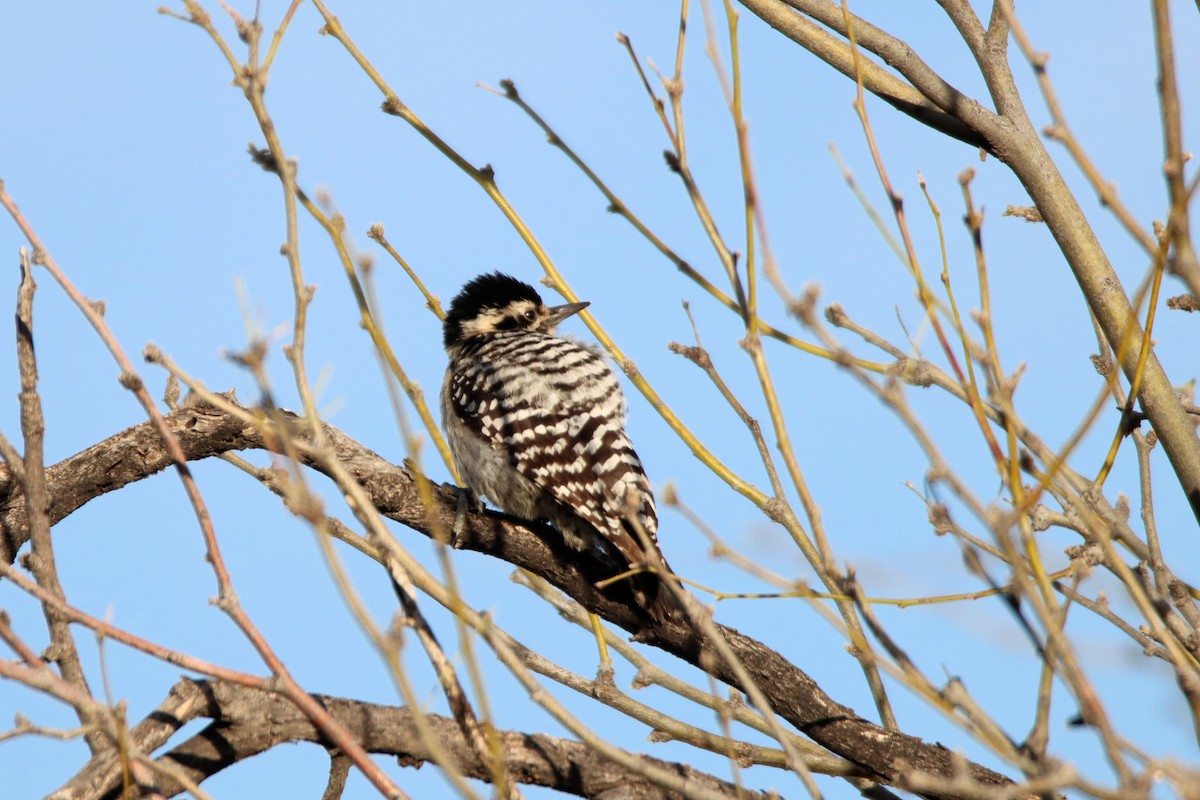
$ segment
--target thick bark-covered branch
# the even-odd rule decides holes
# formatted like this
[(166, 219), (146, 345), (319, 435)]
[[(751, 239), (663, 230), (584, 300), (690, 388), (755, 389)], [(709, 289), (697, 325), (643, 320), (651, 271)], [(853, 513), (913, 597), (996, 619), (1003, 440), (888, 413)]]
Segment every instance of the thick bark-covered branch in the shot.
[[(906, 776), (916, 771), (949, 778), (965, 768), (972, 779), (986, 786), (1007, 785), (1008, 778), (982, 766), (954, 758), (946, 748), (903, 733), (883, 729), (830, 698), (807, 674), (768, 646), (720, 624), (716, 628), (768, 700), (774, 712), (822, 746), (851, 761), (884, 784), (906, 787)], [(594, 584), (608, 575), (604, 567), (569, 549), (544, 526), (528, 525), (494, 512), (470, 512), (455, 544), (461, 548), (488, 554), (545, 578), (594, 613), (634, 634), (639, 640), (676, 655), (731, 686), (746, 690), (732, 668), (718, 653), (713, 643), (700, 631), (681, 619), (657, 624), (648, 619), (620, 584), (602, 591)], [(170, 462), (149, 424), (133, 427), (47, 470), (52, 520), (56, 522), (92, 498), (164, 469)], [(390, 463), (329, 425), (324, 432), (338, 460), (362, 485), (382, 514), (430, 537), (436, 524), (443, 531), (453, 528), (459, 499), (457, 489), (447, 486), (434, 487), (434, 513), (423, 506), (413, 472)], [(167, 417), (190, 460), (235, 450), (271, 449), (262, 432), (209, 405), (195, 405), (175, 411)], [(22, 502), (11, 481), (0, 474), (0, 539), (8, 548), (7, 558), (27, 539)], [(319, 459), (310, 458), (307, 465), (320, 471)]]
[(851, 79), (861, 77), (864, 88), (918, 121), (957, 139), (978, 145), (1008, 165), (1032, 199), (1077, 280), (1083, 297), (1113, 350), (1121, 355), (1121, 367), (1130, 382), (1138, 381), (1141, 410), (1154, 427), (1196, 519), (1200, 522), (1200, 438), (1174, 391), (1173, 384), (1152, 348), (1144, 359), (1140, 357), (1142, 331), (1129, 298), (1092, 227), (1030, 119), (1013, 74), (1007, 51), (1009, 25), (997, 4), (986, 29), (967, 0), (938, 0), (975, 59), (995, 110), (957, 91), (921, 61), (904, 41), (856, 17), (856, 40), (861, 48), (882, 58), (903, 77), (901, 81), (868, 58), (859, 59), (860, 72), (856, 74), (848, 42), (839, 42), (830, 32), (846, 35), (840, 6), (826, 0), (739, 0), (778, 31)]
[[(856, 41), (863, 50), (877, 55), (901, 74), (895, 75), (860, 51), (859, 67), (864, 89), (923, 124), (972, 146), (990, 149), (988, 140), (975, 125), (980, 116), (992, 113), (958, 91), (920, 59), (906, 43), (856, 17)], [(773, 28), (849, 78), (856, 79), (856, 66), (852, 47), (846, 39), (841, 7), (826, 0), (738, 0), (748, 9)], [(967, 106), (972, 108), (964, 115), (963, 109)]]
[[(94, 498), (155, 474), (170, 466), (171, 460), (159, 436), (148, 422), (127, 429), (46, 469), (46, 476), (50, 494), (49, 518), (55, 524)], [(228, 452), (262, 447), (261, 436), (246, 437), (246, 426), (234, 417), (218, 413), (211, 409), (185, 408), (167, 415), (166, 420), (189, 460), (199, 460)], [(13, 563), (17, 552), (30, 538), (25, 516), (25, 499), (6, 467), (0, 467), (0, 557), (7, 563)]]
[[(195, 681), (184, 678), (174, 687), (166, 701), (132, 732), (133, 742), (144, 750), (160, 746), (170, 734), (191, 720), (205, 718), (213, 720), (206, 728), (158, 758), (158, 762), (199, 783), (230, 766), (282, 744), (306, 741), (328, 746), (310, 720), (286, 698), (274, 693), (223, 681)], [(611, 796), (649, 800), (679, 797), (601, 757), (584, 743), (558, 737), (514, 731), (497, 732), (508, 776), (521, 783), (550, 787), (566, 793), (592, 798)], [(418, 767), (433, 757), (418, 732), (409, 709), (317, 695), (318, 701), (372, 753), (395, 756), (403, 766)], [(95, 758), (69, 782), (49, 797), (53, 800), (96, 800), (121, 797), (122, 765), (113, 750)], [(490, 765), (480, 760), (454, 719), (426, 713), (428, 726), (465, 776), (489, 782), (494, 778)], [(765, 798), (762, 793), (744, 790), (686, 765), (635, 754), (637, 759), (680, 776), (694, 786), (729, 797)], [(166, 797), (182, 793), (184, 787), (158, 772), (156, 788)]]

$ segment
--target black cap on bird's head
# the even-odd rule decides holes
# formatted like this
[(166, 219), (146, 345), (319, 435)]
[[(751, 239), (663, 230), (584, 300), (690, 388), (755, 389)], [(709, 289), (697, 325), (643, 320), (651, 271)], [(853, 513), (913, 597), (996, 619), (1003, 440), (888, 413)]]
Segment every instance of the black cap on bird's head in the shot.
[(443, 323), (444, 345), (448, 348), (473, 337), (491, 334), (506, 330), (529, 329), (551, 332), (557, 323), (588, 306), (586, 302), (547, 307), (533, 286), (503, 273), (494, 272), (480, 275), (468, 282), (452, 301)]

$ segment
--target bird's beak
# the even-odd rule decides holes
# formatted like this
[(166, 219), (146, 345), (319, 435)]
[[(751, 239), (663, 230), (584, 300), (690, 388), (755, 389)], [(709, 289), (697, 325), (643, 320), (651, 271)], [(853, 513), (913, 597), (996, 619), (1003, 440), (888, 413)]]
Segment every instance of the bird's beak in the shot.
[(581, 311), (591, 304), (588, 302), (579, 302), (550, 307), (548, 308), (549, 314), (546, 320), (547, 324), (551, 326), (556, 325), (565, 319)]

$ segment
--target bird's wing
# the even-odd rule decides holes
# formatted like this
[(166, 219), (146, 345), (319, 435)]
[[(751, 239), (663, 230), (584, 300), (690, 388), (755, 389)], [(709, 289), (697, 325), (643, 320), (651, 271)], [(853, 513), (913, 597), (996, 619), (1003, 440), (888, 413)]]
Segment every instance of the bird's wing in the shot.
[(502, 347), (492, 348), (469, 369), (460, 370), (450, 379), (449, 402), (459, 419), (504, 456), (513, 468), (549, 493), (564, 508), (593, 526), (631, 564), (645, 563), (647, 554), (630, 519), (631, 515), (653, 541), (658, 527), (653, 495), (639, 459), (624, 429), (623, 397), (615, 377), (599, 355), (576, 342), (548, 336), (538, 349), (527, 347), (507, 353)]

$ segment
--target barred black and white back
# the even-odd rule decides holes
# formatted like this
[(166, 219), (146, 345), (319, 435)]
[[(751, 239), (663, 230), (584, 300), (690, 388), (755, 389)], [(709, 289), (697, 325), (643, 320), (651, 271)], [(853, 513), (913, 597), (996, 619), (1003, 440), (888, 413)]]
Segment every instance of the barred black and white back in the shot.
[[(450, 360), (441, 395), (441, 408), (450, 446), (464, 484), (476, 496), (485, 497), (506, 512), (528, 520), (548, 520), (572, 548), (590, 551), (616, 567), (647, 565), (661, 572), (669, 570), (656, 545), (657, 519), (654, 498), (641, 463), (625, 431), (625, 400), (616, 378), (596, 348), (554, 334), (554, 325), (585, 307), (584, 303), (548, 308), (532, 286), (497, 272), (471, 280), (452, 302), (444, 323), (444, 341)], [(672, 605), (656, 576), (633, 582), (639, 601), (656, 618), (668, 616)], [(649, 552), (643, 547), (639, 528), (651, 541)]]

